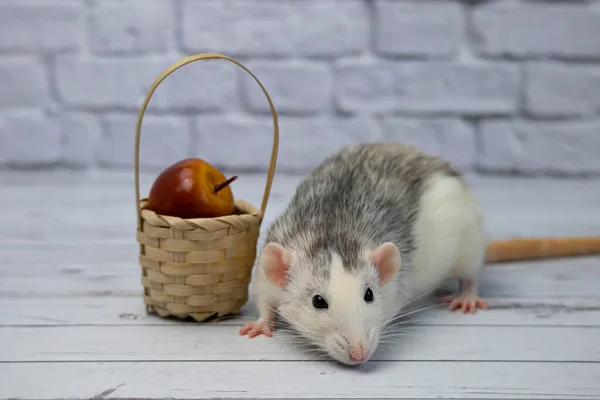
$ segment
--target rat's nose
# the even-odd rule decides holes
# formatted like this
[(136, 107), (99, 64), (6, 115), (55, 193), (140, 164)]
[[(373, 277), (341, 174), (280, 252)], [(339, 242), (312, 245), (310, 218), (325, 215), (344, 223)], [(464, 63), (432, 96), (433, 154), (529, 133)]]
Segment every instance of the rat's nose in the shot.
[(362, 362), (366, 361), (367, 357), (367, 352), (363, 345), (362, 344), (358, 344), (356, 345), (351, 347), (350, 350), (350, 359), (354, 362)]

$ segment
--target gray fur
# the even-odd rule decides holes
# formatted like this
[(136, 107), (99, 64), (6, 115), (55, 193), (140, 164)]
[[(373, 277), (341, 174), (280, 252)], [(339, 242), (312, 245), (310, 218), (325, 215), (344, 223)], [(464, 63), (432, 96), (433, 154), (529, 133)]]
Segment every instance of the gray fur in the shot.
[(428, 178), (437, 173), (460, 177), (459, 173), (444, 160), (423, 153), (410, 146), (397, 143), (376, 143), (345, 147), (326, 159), (301, 181), (285, 211), (279, 215), (268, 231), (266, 242), (276, 242), (303, 255), (310, 263), (304, 266), (312, 269), (311, 273), (320, 281), (326, 280), (329, 273), (328, 267), (332, 251), (340, 254), (345, 269), (351, 272), (361, 267), (360, 253), (388, 241), (397, 245), (401, 252), (403, 269), (410, 269), (411, 257), (416, 245), (413, 228), (419, 209), (419, 200)]

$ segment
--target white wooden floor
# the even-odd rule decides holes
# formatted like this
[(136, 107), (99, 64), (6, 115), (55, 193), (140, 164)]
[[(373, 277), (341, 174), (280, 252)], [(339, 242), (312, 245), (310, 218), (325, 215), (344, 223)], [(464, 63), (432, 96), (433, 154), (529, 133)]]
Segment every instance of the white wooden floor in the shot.
[[(245, 317), (214, 324), (181, 323), (144, 315), (135, 236), (135, 205), (132, 173), (80, 174), (0, 173), (0, 398), (4, 399), (215, 398), (521, 398), (600, 399), (600, 257), (487, 266), (483, 276), (482, 295), (490, 301), (491, 308), (474, 316), (455, 314), (440, 308), (419, 313), (404, 329), (408, 335), (399, 337), (396, 345), (381, 349), (367, 365), (353, 369), (315, 360), (295, 349), (283, 334), (251, 340), (237, 335), (240, 324), (255, 313), (249, 304)], [(600, 234), (600, 181), (575, 182), (490, 179), (473, 181), (488, 218), (488, 229), (492, 237), (543, 235)], [(299, 178), (276, 176), (265, 224), (283, 208)], [(264, 178), (242, 174), (233, 187), (235, 195), (259, 205)], [(142, 190), (146, 194), (154, 176), (146, 176)]]

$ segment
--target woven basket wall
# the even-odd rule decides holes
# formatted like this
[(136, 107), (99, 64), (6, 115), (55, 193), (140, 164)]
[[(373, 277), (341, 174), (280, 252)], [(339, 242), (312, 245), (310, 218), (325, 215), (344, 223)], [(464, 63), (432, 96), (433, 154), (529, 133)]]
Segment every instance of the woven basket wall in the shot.
[[(148, 312), (164, 317), (191, 318), (201, 322), (237, 313), (248, 300), (248, 290), (256, 257), (256, 248), (261, 226), (269, 195), (276, 163), (279, 136), (277, 114), (266, 90), (254, 75), (245, 67), (229, 57), (214, 53), (204, 53), (185, 58), (166, 69), (156, 80), (149, 91), (139, 113), (136, 129), (135, 160), (136, 203), (138, 219), (137, 240), (140, 246), (139, 262), (142, 272), (142, 283), (144, 290), (144, 301)], [(235, 198), (236, 214), (215, 218), (202, 218), (186, 219), (158, 214), (144, 208), (149, 200), (140, 198), (139, 177), (139, 153), (142, 119), (151, 97), (158, 86), (166, 77), (183, 66), (196, 60), (222, 59), (235, 63), (251, 75), (263, 91), (271, 109), (274, 127), (274, 140), (267, 180), (260, 210), (244, 200)]]

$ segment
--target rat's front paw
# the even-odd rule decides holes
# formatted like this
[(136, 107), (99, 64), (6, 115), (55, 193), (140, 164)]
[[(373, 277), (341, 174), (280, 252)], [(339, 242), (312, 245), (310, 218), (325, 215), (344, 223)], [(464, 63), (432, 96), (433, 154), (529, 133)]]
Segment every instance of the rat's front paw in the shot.
[(475, 313), (477, 309), (488, 309), (488, 303), (480, 298), (476, 295), (468, 294), (462, 294), (445, 296), (440, 299), (440, 302), (445, 303), (449, 303), (449, 309), (453, 311), (459, 309), (464, 313)]
[(248, 323), (241, 328), (239, 332), (240, 335), (244, 335), (248, 334), (249, 338), (253, 338), (262, 334), (268, 337), (272, 337), (273, 335), (272, 331), (274, 328), (274, 321), (258, 320), (257, 321)]

